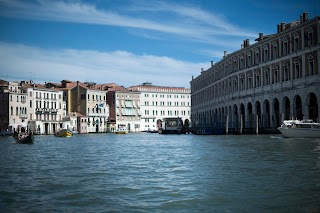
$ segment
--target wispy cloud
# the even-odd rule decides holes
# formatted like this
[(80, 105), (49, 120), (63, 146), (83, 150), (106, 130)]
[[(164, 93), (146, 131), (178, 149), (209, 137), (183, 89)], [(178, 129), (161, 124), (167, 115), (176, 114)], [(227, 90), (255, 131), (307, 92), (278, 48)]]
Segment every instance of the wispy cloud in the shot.
[[(72, 2), (40, 0), (34, 2), (15, 0), (0, 0), (0, 16), (21, 18), (26, 19), (54, 21), (93, 24), (113, 26), (147, 30), (153, 32), (160, 32), (165, 34), (178, 36), (180, 38), (201, 42), (220, 45), (223, 36), (238, 37), (244, 37), (248, 38), (256, 36), (252, 33), (241, 29), (231, 24), (220, 15), (211, 14), (199, 8), (190, 6), (158, 1), (152, 1), (152, 4), (148, 1), (133, 2), (129, 6), (125, 5), (117, 11), (113, 10), (109, 10), (97, 9), (94, 5), (80, 2)], [(156, 17), (166, 16), (167, 14), (171, 15), (165, 19), (157, 19)], [(155, 37), (144, 32), (142, 36), (148, 35), (149, 38)], [(151, 6), (156, 4), (157, 7)], [(157, 16), (153, 16), (156, 12)]]
[(51, 50), (18, 44), (4, 43), (0, 41), (0, 56), (2, 61), (0, 68), (3, 72), (0, 77), (10, 80), (25, 80), (31, 77), (38, 82), (58, 82), (64, 79), (84, 81), (93, 81), (99, 83), (113, 82), (127, 86), (136, 85), (146, 81), (151, 81), (157, 85), (180, 86), (189, 87), (189, 83), (192, 75), (198, 75), (201, 67), (207, 68), (210, 63), (192, 63), (185, 61), (181, 61), (166, 57), (162, 57), (151, 55), (136, 55), (132, 53), (124, 51), (103, 52), (91, 50), (61, 49), (57, 50)]

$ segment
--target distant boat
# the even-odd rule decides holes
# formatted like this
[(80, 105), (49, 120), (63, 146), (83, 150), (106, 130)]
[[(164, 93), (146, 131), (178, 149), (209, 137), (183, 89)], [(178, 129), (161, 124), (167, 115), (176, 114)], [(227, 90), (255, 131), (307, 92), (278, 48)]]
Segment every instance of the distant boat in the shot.
[(153, 129), (155, 130), (149, 129), (148, 129), (147, 133), (158, 133), (158, 130), (157, 130)]
[(169, 118), (164, 118), (162, 121), (161, 128), (159, 128), (159, 134), (186, 134), (186, 131), (184, 127), (183, 126), (183, 122), (181, 118), (177, 117), (171, 117)]
[(128, 130), (124, 128), (121, 128), (115, 131), (117, 132), (114, 133), (119, 134), (127, 134), (128, 132)]
[(31, 133), (19, 133), (15, 132), (13, 136), (15, 139), (17, 143), (30, 144), (32, 144), (34, 141), (34, 135)]
[(66, 129), (60, 129), (62, 130), (58, 130), (55, 134), (55, 136), (60, 137), (71, 137), (73, 135), (72, 131), (70, 131)]
[(320, 123), (316, 123), (311, 120), (284, 120), (282, 124), (278, 129), (282, 134), (284, 137), (291, 138), (320, 138)]

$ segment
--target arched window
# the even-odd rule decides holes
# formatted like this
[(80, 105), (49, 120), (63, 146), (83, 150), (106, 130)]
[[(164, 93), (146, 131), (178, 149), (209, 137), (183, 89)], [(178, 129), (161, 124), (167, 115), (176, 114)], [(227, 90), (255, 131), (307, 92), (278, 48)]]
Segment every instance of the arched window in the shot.
[(300, 48), (300, 41), (299, 34), (298, 33), (294, 33), (293, 36), (293, 49), (294, 51), (298, 51)]
[(272, 58), (274, 59), (278, 58), (278, 45), (276, 41), (275, 41), (273, 42), (272, 43)]
[(268, 61), (268, 46), (266, 45), (264, 45), (263, 50), (263, 58), (264, 62)]
[(290, 80), (290, 78), (289, 65), (286, 61), (286, 63), (284, 63), (282, 71), (282, 80), (283, 82), (286, 81)]
[(302, 71), (300, 63), (300, 60), (299, 59), (295, 59), (294, 64), (294, 70), (293, 79), (297, 79), (302, 77)]
[(264, 73), (264, 85), (269, 85), (269, 69), (267, 68), (265, 68)]
[(314, 37), (313, 29), (314, 28), (311, 27), (307, 28), (307, 29), (304, 35), (304, 39), (305, 47), (309, 47), (313, 45), (315, 42), (313, 37)]
[(255, 50), (255, 64), (258, 64), (260, 61), (260, 57), (259, 50), (257, 47)]
[(282, 38), (282, 55), (287, 55), (289, 52), (289, 48), (288, 41), (287, 37), (283, 37), (285, 38)]
[(314, 60), (314, 56), (310, 54), (308, 58), (308, 71), (307, 69), (308, 74), (307, 76), (311, 75), (310, 76), (318, 74), (317, 72), (317, 68), (315, 71), (314, 62), (315, 64)]
[(273, 69), (273, 74), (272, 83), (278, 83), (279, 81), (279, 73), (278, 66), (275, 66)]
[(256, 88), (260, 87), (260, 71), (258, 70), (257, 69), (254, 73), (254, 80), (255, 78), (254, 87)]

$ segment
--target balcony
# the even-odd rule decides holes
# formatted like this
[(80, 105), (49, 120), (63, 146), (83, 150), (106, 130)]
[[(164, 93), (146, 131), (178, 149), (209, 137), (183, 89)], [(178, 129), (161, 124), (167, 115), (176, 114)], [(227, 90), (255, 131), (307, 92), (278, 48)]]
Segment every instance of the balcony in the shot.
[(27, 119), (28, 117), (28, 115), (26, 114), (20, 114), (19, 117), (21, 119)]

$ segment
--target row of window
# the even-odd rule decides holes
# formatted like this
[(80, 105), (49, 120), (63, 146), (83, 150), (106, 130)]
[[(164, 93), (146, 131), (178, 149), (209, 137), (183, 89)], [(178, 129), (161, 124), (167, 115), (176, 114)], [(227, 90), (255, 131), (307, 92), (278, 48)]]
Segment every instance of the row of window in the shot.
[[(57, 94), (51, 93), (47, 93), (35, 92), (36, 94), (36, 98), (40, 99), (42, 98), (42, 94), (43, 94), (43, 98), (45, 99), (49, 99), (50, 96), (51, 100), (57, 100)], [(61, 94), (59, 94), (59, 101), (61, 98)], [(30, 97), (32, 97), (32, 92), (30, 92)]]
[[(44, 102), (40, 101), (36, 101), (36, 108), (42, 108), (53, 109), (57, 109), (57, 102), (43, 101)], [(59, 109), (61, 109), (61, 103), (59, 103)], [(32, 108), (32, 105), (29, 107)], [(32, 103), (30, 100), (30, 104)]]
[[(93, 101), (98, 100), (102, 100), (106, 101), (106, 97), (104, 94), (103, 96), (99, 95), (93, 95), (91, 96)], [(88, 97), (88, 101), (91, 100), (90, 97), (89, 93), (87, 96)], [(82, 94), (81, 99), (85, 99), (82, 97), (85, 97), (85, 95), (83, 95)]]
[(303, 33), (300, 29), (295, 32), (265, 43), (263, 43), (259, 46), (240, 53), (239, 54), (221, 61), (221, 63), (216, 64), (209, 72), (213, 74), (210, 78), (207, 73), (199, 79), (195, 80), (192, 84), (193, 89), (199, 89), (214, 82), (223, 78), (231, 73), (259, 65), (262, 62), (267, 62), (296, 52), (309, 47), (316, 44), (316, 35), (313, 28), (309, 26)]
[[(60, 118), (59, 120), (62, 120), (61, 114), (59, 117), (55, 114), (36, 114), (36, 120), (39, 121), (44, 121), (42, 120), (49, 121), (57, 121), (57, 118), (61, 117)], [(32, 119), (31, 117), (30, 119)]]
[(181, 116), (179, 115), (183, 116), (190, 115), (190, 111), (181, 110), (183, 111), (176, 110), (172, 111), (173, 110), (168, 110), (166, 115), (165, 111), (166, 112), (165, 110), (151, 110), (153, 111), (149, 110), (145, 110), (145, 113), (143, 113), (147, 116), (149, 115), (158, 116), (158, 111), (160, 116), (167, 116), (165, 115), (172, 116)]
[[(20, 99), (21, 103), (26, 103), (26, 96), (22, 95), (21, 96), (19, 95), (17, 95), (16, 98), (16, 102), (19, 102), (19, 96), (20, 96)], [(13, 95), (10, 95), (10, 101), (13, 101)]]
[(220, 97), (227, 94), (240, 91), (252, 89), (279, 83), (316, 75), (318, 75), (318, 70), (315, 64), (315, 58), (313, 54), (308, 54), (306, 58), (306, 65), (305, 69), (302, 69), (301, 58), (292, 59), (293, 62), (290, 66), (290, 62), (286, 61), (280, 62), (272, 67), (268, 66), (236, 75), (231, 76), (224, 81), (219, 82), (214, 84), (202, 91), (192, 97), (193, 103), (198, 103)]
[[(169, 95), (159, 94), (160, 99), (161, 98), (166, 98), (164, 97), (169, 98), (173, 98), (171, 97), (178, 99), (180, 97), (182, 99), (186, 98), (190, 98), (190, 96), (188, 95)], [(158, 96), (158, 94), (144, 94), (144, 97), (149, 98), (147, 97), (157, 98)]]
[(94, 107), (90, 109), (88, 106), (87, 111), (88, 113), (92, 112), (93, 113), (100, 113), (100, 115), (103, 111), (104, 115), (106, 113), (106, 109), (104, 107), (102, 111), (102, 108), (98, 107)]
[[(179, 102), (167, 102), (167, 105), (165, 105), (165, 102), (161, 101), (159, 102), (159, 106), (190, 106), (190, 102), (180, 102), (180, 105)], [(152, 105), (151, 104), (151, 102), (147, 101), (145, 101), (144, 104), (146, 106), (154, 106), (158, 106), (158, 102), (156, 101), (152, 101)]]
[[(27, 113), (27, 108), (25, 107), (16, 107), (16, 116), (21, 115), (26, 115)], [(14, 110), (12, 106), (11, 106), (10, 110), (10, 114), (13, 115), (14, 114)]]

